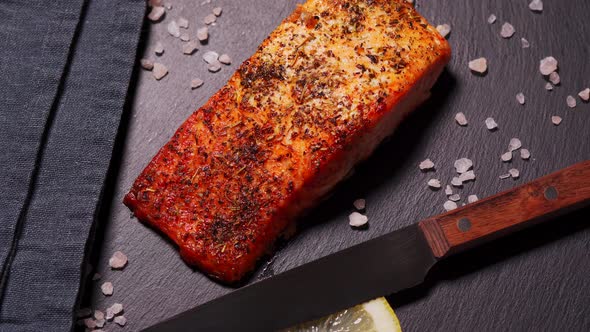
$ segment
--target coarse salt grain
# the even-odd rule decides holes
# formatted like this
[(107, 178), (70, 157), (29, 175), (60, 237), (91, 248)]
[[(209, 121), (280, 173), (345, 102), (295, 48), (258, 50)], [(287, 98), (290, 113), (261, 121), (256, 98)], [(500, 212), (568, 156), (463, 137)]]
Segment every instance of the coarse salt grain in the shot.
[(106, 296), (109, 296), (113, 294), (113, 290), (114, 290), (113, 286), (111, 282), (106, 282), (101, 285), (101, 289), (102, 293)]
[(547, 82), (545, 86), (545, 89), (549, 91), (552, 91), (553, 89), (553, 85), (549, 82)]
[(207, 66), (208, 71), (215, 73), (221, 70), (221, 63), (219, 61), (215, 61), (211, 63)]
[(511, 23), (506, 22), (502, 25), (501, 30), (501, 32), (500, 33), (502, 38), (510, 38), (514, 35), (515, 31), (514, 27), (510, 24)]
[(140, 62), (142, 68), (148, 70), (152, 70), (154, 65), (153, 61), (152, 61), (148, 59), (141, 59)]
[(366, 207), (366, 200), (364, 199), (356, 199), (353, 203), (353, 205), (355, 208), (356, 209), (360, 211), (360, 210), (364, 210)]
[(567, 106), (571, 108), (575, 108), (577, 103), (576, 104), (576, 100), (573, 96), (569, 95), (566, 99)]
[(449, 195), (449, 200), (455, 202), (459, 201), (460, 199), (460, 195), (458, 194), (454, 194), (450, 196)]
[(183, 44), (182, 48), (183, 54), (187, 55), (191, 55), (198, 50), (198, 46), (197, 42), (194, 41), (190, 41), (190, 42)]
[(590, 100), (590, 88), (586, 88), (578, 93), (578, 95), (582, 100), (587, 102), (588, 101)]
[(440, 180), (436, 179), (430, 179), (428, 182), (428, 186), (432, 188), (438, 189), (442, 187), (441, 186)]
[(354, 212), (349, 215), (349, 225), (353, 227), (360, 227), (366, 225), (368, 221), (368, 217), (357, 212)]
[(219, 54), (213, 51), (208, 51), (204, 53), (202, 57), (205, 62), (209, 64), (213, 63), (218, 61), (219, 55)]
[(425, 159), (427, 160), (422, 161), (419, 165), (420, 170), (429, 170), (433, 169), (435, 165), (430, 159)]
[(190, 40), (190, 37), (188, 33), (182, 33), (180, 36), (180, 40), (183, 41), (187, 42), (188, 41)]
[(228, 54), (223, 54), (219, 57), (218, 61), (223, 64), (228, 65), (230, 65), (232, 61)]
[(97, 320), (101, 320), (105, 318), (105, 316), (103, 312), (99, 310), (95, 310), (94, 314), (94, 318)]
[(159, 21), (163, 16), (165, 13), (165, 8), (161, 6), (153, 6), (148, 16), (148, 19), (153, 22)]
[(449, 34), (451, 32), (451, 28), (449, 24), (441, 24), (443, 25), (438, 25), (437, 24), (436, 29), (443, 38), (446, 38)]
[(508, 151), (510, 152), (507, 152), (501, 155), (501, 160), (505, 162), (511, 161), (512, 159), (512, 152)]
[(115, 251), (113, 255), (109, 260), (109, 264), (111, 268), (115, 270), (119, 270), (123, 268), (127, 265), (127, 256), (123, 253), (119, 251)]
[(454, 166), (457, 172), (457, 173), (461, 174), (467, 172), (473, 165), (473, 161), (467, 158), (460, 158), (454, 162)]
[(519, 176), (519, 170), (514, 168), (509, 170), (509, 173), (512, 178), (518, 178)]
[(549, 76), (549, 80), (553, 85), (557, 85), (560, 84), (560, 77), (558, 73), (556, 72), (552, 72)]
[(557, 126), (562, 122), (562, 118), (559, 116), (552, 116), (551, 119), (552, 123)]
[(498, 125), (493, 118), (490, 117), (485, 120), (485, 124), (488, 130), (495, 130), (498, 126)]
[(458, 208), (457, 204), (455, 202), (448, 200), (443, 205), (443, 206), (446, 211), (450, 211)]
[(177, 25), (176, 21), (171, 21), (167, 26), (167, 30), (170, 35), (177, 38), (180, 37), (180, 30), (178, 24)]
[(114, 322), (119, 325), (121, 326), (125, 326), (125, 325), (127, 321), (125, 317), (123, 316), (118, 316), (114, 318)]
[(464, 113), (460, 112), (455, 115), (455, 121), (461, 126), (465, 126), (469, 123), (468, 122)]
[(529, 150), (527, 149), (521, 149), (520, 151), (520, 155), (521, 159), (526, 160), (530, 159), (530, 155), (531, 155)]
[(529, 8), (531, 11), (538, 12), (542, 12), (543, 8), (543, 2), (540, 0), (532, 0), (529, 4)]
[(469, 195), (467, 199), (468, 203), (473, 203), (479, 200), (478, 196), (476, 195)]
[(510, 174), (503, 174), (498, 177), (501, 179), (505, 179), (510, 177)]
[(196, 89), (200, 87), (204, 84), (204, 81), (200, 79), (196, 78), (191, 80), (191, 89)]
[(100, 328), (104, 327), (106, 321), (104, 320), (106, 319), (99, 319), (101, 320), (96, 320), (95, 323), (96, 323), (96, 327)]
[(92, 329), (94, 329), (96, 326), (96, 321), (94, 319), (90, 318), (86, 318), (85, 320), (84, 318), (84, 324), (87, 328)]
[(179, 18), (177, 23), (180, 28), (182, 28), (187, 29), (189, 26), (189, 22), (186, 18), (182, 17), (180, 18)]
[(530, 43), (527, 39), (523, 38), (521, 38), (521, 44), (522, 48), (528, 48), (530, 47)]
[(209, 14), (203, 19), (203, 23), (207, 25), (209, 25), (215, 22), (216, 20), (216, 16), (213, 14)]
[(152, 72), (153, 75), (156, 80), (160, 80), (161, 79), (168, 74), (168, 69), (165, 65), (155, 62), (153, 67)]
[(453, 193), (452, 187), (449, 185), (447, 185), (445, 189), (445, 194), (448, 196), (452, 195)]
[(481, 74), (485, 73), (487, 70), (487, 59), (483, 57), (477, 59), (475, 59), (469, 62), (468, 66), (473, 72)]
[(475, 180), (476, 177), (473, 170), (471, 170), (464, 173), (459, 176), (459, 180), (463, 183), (473, 180)]
[(460, 181), (459, 177), (453, 177), (452, 181), (451, 179), (451, 184), (456, 187), (461, 187), (463, 184), (461, 180)]
[(525, 103), (525, 97), (523, 93), (521, 92), (520, 92), (516, 95), (516, 99), (519, 104), (524, 105)]
[(520, 148), (521, 148), (522, 145), (521, 141), (517, 138), (512, 138), (509, 143), (509, 148), (508, 146), (509, 151), (514, 151)]
[(497, 18), (494, 14), (492, 14), (488, 17), (487, 22), (490, 24), (492, 24), (496, 22)]
[(155, 47), (154, 51), (156, 55), (162, 55), (164, 52), (164, 47), (162, 43), (161, 42), (157, 42)]
[(555, 72), (558, 68), (558, 62), (554, 57), (550, 56), (549, 57), (543, 58), (540, 62), (539, 71), (540, 69), (541, 74), (545, 76), (549, 75), (553, 72)]
[(202, 27), (197, 30), (197, 39), (202, 42), (207, 40), (208, 38), (208, 27)]
[(222, 8), (220, 7), (215, 7), (212, 11), (215, 16), (220, 16), (222, 13)]

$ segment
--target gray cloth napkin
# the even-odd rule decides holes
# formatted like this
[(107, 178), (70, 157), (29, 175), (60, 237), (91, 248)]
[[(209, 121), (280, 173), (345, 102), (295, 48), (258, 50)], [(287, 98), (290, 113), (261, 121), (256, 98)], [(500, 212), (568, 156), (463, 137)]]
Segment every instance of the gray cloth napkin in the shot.
[(64, 331), (72, 329), (73, 311), (79, 291), (85, 249), (100, 201), (112, 154), (133, 67), (145, 9), (145, 0), (42, 0), (12, 1), (0, 1), (0, 127), (0, 224), (0, 331)]

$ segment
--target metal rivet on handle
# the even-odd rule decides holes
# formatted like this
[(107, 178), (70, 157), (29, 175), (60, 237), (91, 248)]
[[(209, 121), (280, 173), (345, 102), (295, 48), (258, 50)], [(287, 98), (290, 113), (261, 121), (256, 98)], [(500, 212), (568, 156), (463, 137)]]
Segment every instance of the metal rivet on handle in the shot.
[(457, 221), (457, 226), (461, 232), (467, 232), (471, 227), (471, 221), (467, 218), (463, 218)]
[(544, 195), (547, 200), (554, 200), (558, 198), (558, 192), (556, 188), (552, 186), (550, 186), (545, 189)]

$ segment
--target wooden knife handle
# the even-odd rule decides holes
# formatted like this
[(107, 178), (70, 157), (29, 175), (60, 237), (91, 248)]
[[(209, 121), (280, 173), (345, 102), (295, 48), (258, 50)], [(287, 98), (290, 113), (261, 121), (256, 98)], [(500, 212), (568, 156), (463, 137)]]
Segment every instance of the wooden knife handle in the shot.
[(425, 236), (435, 256), (441, 258), (458, 252), (481, 243), (507, 234), (577, 208), (590, 205), (590, 159), (543, 177), (526, 184), (469, 205), (423, 221), (418, 224)]

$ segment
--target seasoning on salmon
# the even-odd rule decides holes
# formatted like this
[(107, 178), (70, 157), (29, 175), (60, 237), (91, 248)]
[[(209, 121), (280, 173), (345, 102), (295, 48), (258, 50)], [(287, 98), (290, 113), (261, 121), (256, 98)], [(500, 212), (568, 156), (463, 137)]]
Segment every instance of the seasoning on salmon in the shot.
[(429, 97), (431, 88), (450, 58), (450, 48), (446, 40), (409, 4), (402, 0), (309, 0), (294, 11), (258, 48), (255, 54), (242, 64), (226, 85), (190, 116), (138, 177), (124, 201), (140, 220), (160, 231), (178, 245), (181, 255), (187, 263), (196, 266), (212, 277), (229, 283), (238, 281), (253, 270), (260, 257), (272, 250), (276, 239), (292, 232), (295, 220), (301, 212), (312, 207), (352, 170), (355, 164), (367, 158), (384, 138), (389, 135), (406, 115)]

